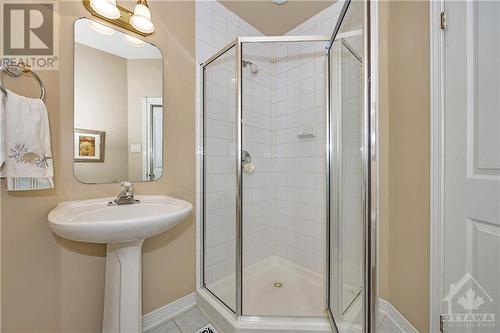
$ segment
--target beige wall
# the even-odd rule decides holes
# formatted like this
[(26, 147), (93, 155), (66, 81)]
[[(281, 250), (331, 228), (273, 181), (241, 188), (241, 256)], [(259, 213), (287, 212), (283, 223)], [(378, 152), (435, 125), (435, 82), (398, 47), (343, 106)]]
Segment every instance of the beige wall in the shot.
[(381, 87), (380, 143), (381, 165), (381, 200), (380, 204), (381, 212), (379, 243), (380, 295), (388, 300), (421, 332), (428, 332), (429, 294), (429, 244), (430, 160), (429, 53), (429, 5), (427, 1), (390, 1), (381, 3)]
[[(162, 93), (161, 89), (162, 85), (162, 61), (158, 59), (127, 59), (128, 105), (128, 145), (135, 143), (143, 143), (143, 130), (145, 126), (143, 123), (143, 97), (162, 97)], [(143, 164), (142, 153), (129, 152), (128, 158), (129, 170), (129, 179), (139, 180), (143, 178)], [(143, 145), (143, 149), (147, 148)]]
[[(60, 201), (116, 194), (117, 188), (113, 185), (81, 185), (72, 176), (73, 70), (72, 42), (73, 22), (77, 17), (88, 16), (79, 2), (60, 4), (60, 71), (40, 72), (47, 87), (47, 104), (51, 122), (57, 186), (55, 190), (25, 193), (6, 193), (2, 183), (1, 204), (1, 256), (2, 332), (98, 332), (101, 326), (104, 276), (104, 246), (79, 243), (63, 240), (53, 235), (46, 222), (46, 214)], [(427, 331), (428, 321), (429, 138), (428, 52), (428, 3), (403, 1), (382, 4), (387, 22), (382, 21), (382, 49), (381, 90), (381, 175), (380, 282), (380, 292), (422, 332)], [(151, 2), (153, 17), (162, 17), (156, 22), (157, 32), (149, 39), (165, 52), (165, 174), (158, 182), (136, 185), (139, 193), (164, 193), (194, 201), (194, 95), (195, 91), (194, 72), (194, 4), (190, 2)], [(143, 312), (148, 312), (194, 290), (195, 262), (194, 222), (192, 216), (169, 232), (146, 241), (144, 248), (143, 289)], [(33, 96), (38, 94), (37, 86), (26, 79), (6, 81), (12, 90)], [(181, 147), (176, 147), (176, 142), (185, 142)]]
[[(74, 170), (78, 180), (85, 183), (107, 183), (136, 178), (128, 178), (128, 142), (127, 91), (127, 59), (84, 45), (75, 43), (75, 60), (77, 64), (75, 68), (75, 104), (74, 108), (75, 116), (74, 128), (105, 131), (105, 155), (104, 162), (95, 163), (93, 162), (75, 163)], [(113, 85), (107, 80), (102, 78), (113, 78)]]
[(379, 120), (379, 180), (380, 184), (379, 201), (379, 221), (378, 226), (379, 230), (378, 251), (379, 291), (379, 297), (388, 300), (390, 299), (390, 290), (389, 286), (390, 278), (390, 227), (389, 214), (390, 210), (389, 187), (389, 139), (390, 135), (389, 130), (389, 97), (388, 64), (388, 27), (389, 23), (388, 10), (389, 9), (388, 2), (384, 1), (379, 2), (379, 101), (380, 105)]
[[(73, 178), (73, 23), (76, 18), (88, 15), (80, 2), (61, 2), (59, 6), (60, 20), (60, 34), (59, 71), (40, 71), (47, 88), (47, 104), (51, 124), (56, 183), (56, 190), (21, 193), (8, 193), (2, 183), (1, 240), (2, 332), (100, 332), (102, 319), (105, 253), (105, 246), (80, 243), (60, 239), (49, 230), (46, 218), (48, 212), (60, 201), (115, 195), (118, 190), (117, 185), (83, 185)], [(162, 18), (156, 20), (156, 33), (148, 39), (164, 51), (165, 99), (165, 174), (158, 182), (137, 184), (137, 193), (167, 194), (194, 202), (195, 188), (195, 138), (194, 134), (195, 98), (195, 50), (194, 2), (151, 2), (153, 18)], [(193, 215), (166, 233), (147, 240), (144, 245), (143, 266), (143, 312), (148, 312), (195, 290), (195, 227)], [(5, 82), (12, 90), (33, 96), (39, 94), (35, 83), (28, 80), (20, 79)]]

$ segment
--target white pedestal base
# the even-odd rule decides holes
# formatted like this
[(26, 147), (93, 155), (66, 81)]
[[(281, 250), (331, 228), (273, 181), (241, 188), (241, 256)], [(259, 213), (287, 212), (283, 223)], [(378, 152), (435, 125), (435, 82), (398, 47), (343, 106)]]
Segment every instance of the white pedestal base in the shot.
[(145, 240), (138, 240), (127, 242), (107, 245), (106, 269), (105, 278), (105, 293), (103, 323), (102, 333), (142, 333), (142, 245)]

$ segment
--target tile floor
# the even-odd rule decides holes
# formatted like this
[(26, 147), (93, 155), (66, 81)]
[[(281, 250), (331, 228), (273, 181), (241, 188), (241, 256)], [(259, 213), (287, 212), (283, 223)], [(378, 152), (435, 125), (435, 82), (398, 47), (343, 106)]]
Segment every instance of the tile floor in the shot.
[[(215, 327), (215, 325), (207, 316), (204, 312), (200, 310), (198, 306), (195, 307), (166, 322), (148, 330), (144, 331), (144, 333), (194, 333), (207, 324), (210, 323)], [(217, 328), (218, 333), (224, 333), (219, 329)]]
[[(224, 333), (221, 329), (216, 327), (214, 323), (210, 319), (204, 312), (200, 310), (198, 306), (195, 307), (181, 314), (173, 319), (159, 325), (144, 332), (145, 333), (196, 333), (204, 326), (210, 323), (216, 328), (218, 333)], [(385, 315), (380, 324), (379, 329), (381, 333), (400, 333), (403, 331), (395, 325), (396, 324)]]

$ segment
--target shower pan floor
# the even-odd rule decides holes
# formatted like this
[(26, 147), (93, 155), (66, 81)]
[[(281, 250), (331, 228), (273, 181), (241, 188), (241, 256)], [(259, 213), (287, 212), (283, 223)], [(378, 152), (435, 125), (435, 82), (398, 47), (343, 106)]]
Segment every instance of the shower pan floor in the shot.
[[(243, 276), (243, 315), (252, 316), (324, 316), (325, 293), (324, 288), (324, 276), (320, 274), (277, 256), (271, 256), (244, 269)], [(230, 304), (234, 304), (235, 292), (233, 275), (208, 286), (211, 291)]]

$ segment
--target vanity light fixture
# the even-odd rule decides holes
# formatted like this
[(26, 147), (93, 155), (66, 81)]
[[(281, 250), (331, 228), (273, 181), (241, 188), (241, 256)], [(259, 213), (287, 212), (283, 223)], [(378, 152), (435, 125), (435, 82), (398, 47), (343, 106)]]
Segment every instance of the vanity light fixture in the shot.
[(116, 0), (82, 0), (84, 6), (92, 15), (112, 24), (133, 32), (145, 37), (151, 35), (154, 31), (154, 26), (151, 20), (151, 13), (146, 0), (138, 0), (134, 12), (128, 9), (116, 4)]
[(116, 0), (90, 0), (90, 5), (96, 12), (105, 17), (111, 19), (118, 19), (120, 16), (120, 12), (116, 5)]
[(138, 0), (134, 11), (134, 15), (130, 18), (130, 22), (134, 28), (144, 33), (152, 33), (154, 30), (154, 26), (151, 20), (151, 13), (148, 5), (146, 0)]

